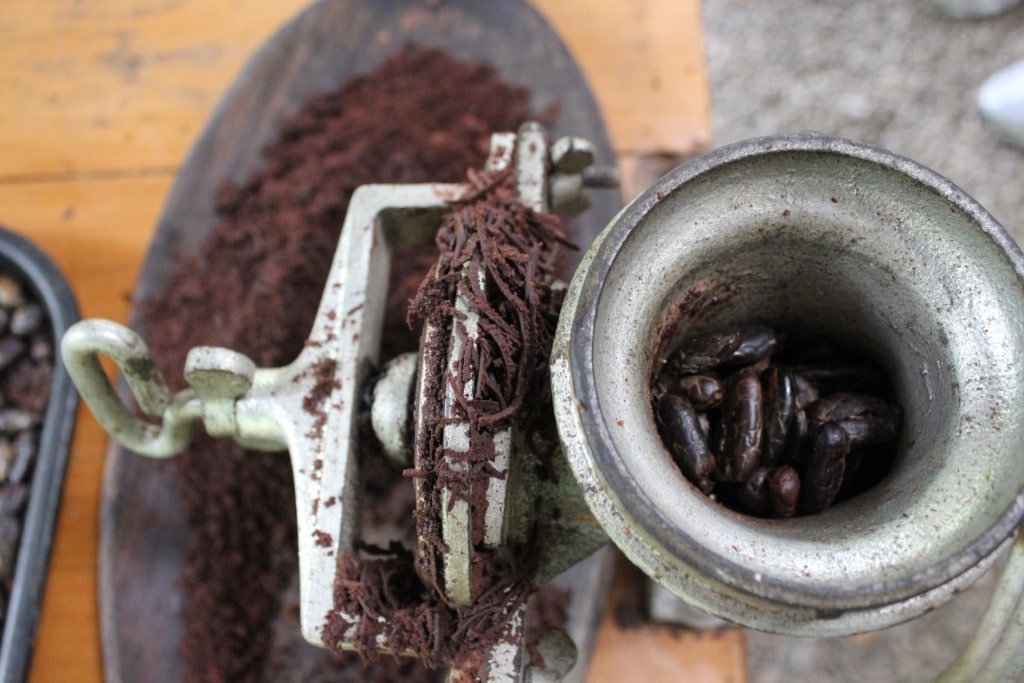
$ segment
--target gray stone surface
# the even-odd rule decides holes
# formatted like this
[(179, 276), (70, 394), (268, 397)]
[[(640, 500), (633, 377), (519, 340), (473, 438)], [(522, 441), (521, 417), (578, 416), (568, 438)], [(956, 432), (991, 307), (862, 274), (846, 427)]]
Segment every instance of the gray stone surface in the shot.
[(817, 639), (788, 637), (747, 631), (749, 683), (795, 683), (805, 681), (824, 683), (921, 683), (931, 680), (951, 664), (970, 640), (991, 595), (999, 571), (990, 571), (968, 590), (941, 607), (915, 620), (883, 631), (844, 638)]
[[(720, 145), (750, 137), (810, 129), (878, 145), (921, 162), (957, 183), (991, 212), (1020, 243), (1024, 243), (1024, 152), (1005, 143), (983, 123), (974, 101), (979, 86), (992, 73), (1024, 58), (1024, 5), (996, 18), (963, 21), (949, 18), (926, 0), (775, 0), (766, 3), (741, 0), (702, 0), (705, 42), (711, 88), (714, 145)], [(927, 681), (949, 664), (969, 638), (988, 598), (992, 581), (990, 577), (946, 606), (911, 623), (881, 633), (842, 639), (802, 639), (748, 633), (748, 665), (753, 683), (880, 681), (888, 683)]]
[(711, 87), (714, 145), (720, 145), (750, 137), (809, 129), (878, 145), (916, 160), (954, 181), (986, 207), (1019, 241), (1024, 243), (1024, 153), (1004, 142), (983, 123), (975, 105), (976, 90), (991, 73), (1024, 58), (1024, 4), (1000, 16), (982, 20), (952, 20), (926, 0), (775, 0), (766, 3), (741, 0), (703, 0), (705, 46)]

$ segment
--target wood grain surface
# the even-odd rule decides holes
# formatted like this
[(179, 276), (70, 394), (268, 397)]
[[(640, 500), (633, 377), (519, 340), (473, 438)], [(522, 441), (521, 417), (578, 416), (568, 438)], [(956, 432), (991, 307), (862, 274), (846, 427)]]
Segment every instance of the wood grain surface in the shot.
[[(52, 256), (71, 281), (84, 315), (125, 320), (142, 259), (175, 174), (220, 97), (253, 51), (308, 3), (295, 0), (8, 0), (0, 10), (0, 176), (0, 221), (33, 239)], [(545, 0), (535, 3), (559, 31), (590, 80), (624, 162), (642, 165), (645, 158), (689, 154), (708, 144), (708, 99), (701, 54), (698, 1)], [(79, 416), (30, 681), (102, 681), (96, 570), (99, 492), (107, 438), (84, 409)], [(711, 648), (707, 637), (669, 635), (650, 628), (623, 634), (609, 621), (604, 625), (592, 678), (596, 681), (639, 680), (742, 681), (742, 643), (736, 634), (721, 635)], [(641, 651), (673, 665), (646, 676)]]

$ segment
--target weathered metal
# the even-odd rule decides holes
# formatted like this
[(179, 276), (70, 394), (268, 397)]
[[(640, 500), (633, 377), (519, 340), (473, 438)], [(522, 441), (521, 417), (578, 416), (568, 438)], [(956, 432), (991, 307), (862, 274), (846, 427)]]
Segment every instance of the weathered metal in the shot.
[[(314, 326), (302, 353), (285, 368), (257, 368), (248, 357), (226, 348), (198, 347), (189, 352), (184, 375), (190, 388), (173, 396), (141, 337), (111, 320), (88, 320), (73, 327), (62, 339), (62, 353), (74, 380), (102, 426), (122, 444), (140, 454), (160, 458), (175, 456), (190, 443), (192, 424), (201, 419), (209, 435), (233, 439), (245, 447), (290, 453), (296, 491), (300, 589), (300, 624), (306, 640), (323, 645), (323, 620), (333, 606), (333, 587), (338, 553), (352, 550), (359, 521), (357, 501), (360, 400), (371, 367), (377, 366), (391, 253), (397, 244), (430, 243), (443, 213), (470, 191), (466, 184), (364, 185), (354, 193)], [(556, 552), (540, 561), (539, 577), (547, 579), (579, 562), (607, 541), (587, 514), (567, 472), (554, 483), (513, 471), (513, 452), (529, 451), (525, 441), (506, 428), (494, 435), (496, 472), (486, 490), (488, 505), (482, 520), (482, 546), (489, 549), (506, 546), (506, 534), (528, 535), (535, 521), (517, 518), (539, 498), (549, 501), (540, 507), (549, 514), (539, 531), (556, 539)], [(578, 205), (583, 192), (582, 172), (593, 159), (592, 145), (579, 139), (565, 139), (557, 163), (550, 159), (547, 130), (529, 121), (516, 133), (494, 134), (486, 170), (497, 173), (514, 165), (517, 194), (531, 210), (547, 211), (551, 198), (548, 166), (555, 163), (562, 178), (577, 177), (576, 190), (561, 190), (560, 201)], [(368, 418), (389, 459), (418, 466), (404, 433), (428, 428), (415, 353), (395, 360), (376, 385)], [(473, 605), (474, 521), (468, 502), (443, 489), (440, 531), (447, 550), (437, 587), (453, 606)], [(510, 619), (507, 636), (484, 655), (488, 681), (521, 680), (526, 673), (523, 609)], [(447, 382), (444, 403), (444, 452), (450, 468), (459, 469), (458, 455), (470, 449), (470, 424), (459, 418), (455, 388)], [(463, 334), (451, 331), (446, 371), (456, 374), (464, 345), (476, 343), (478, 313), (469, 298), (457, 296), (454, 304)], [(160, 421), (157, 425), (138, 417), (116, 393), (99, 364), (100, 355), (117, 363), (143, 413)], [(514, 495), (529, 502), (517, 506), (510, 500), (512, 480), (521, 488)], [(463, 398), (472, 398), (475, 382), (471, 377), (462, 386)], [(417, 505), (426, 505), (422, 482), (416, 479)], [(557, 669), (534, 672), (555, 681), (561, 677)], [(480, 289), (488, 287), (486, 271), (465, 274), (481, 278)], [(353, 635), (360, 616), (346, 615)], [(438, 334), (428, 325), (424, 335)], [(340, 648), (355, 645), (343, 639)]]
[[(573, 279), (562, 313), (552, 361), (552, 385), (563, 448), (590, 508), (612, 540), (643, 570), (696, 608), (736, 623), (781, 634), (827, 636), (875, 630), (918, 616), (974, 581), (1013, 540), (1024, 512), (1024, 421), (1020, 417), (1024, 384), (1024, 256), (990, 214), (951, 182), (908, 159), (851, 141), (804, 133), (747, 141), (712, 152), (669, 173), (617, 216), (589, 251)], [(895, 464), (888, 477), (869, 491), (817, 515), (766, 521), (731, 512), (705, 497), (676, 471), (658, 435), (650, 405), (649, 382), (675, 340), (755, 322), (771, 322), (786, 329), (841, 338), (880, 361), (891, 376), (906, 418)]]
[[(552, 389), (564, 456), (554, 458), (550, 481), (511, 474), (489, 491), (484, 545), (501, 546), (523, 495), (538, 500), (539, 581), (573, 565), (610, 539), (653, 579), (700, 612), (754, 628), (795, 635), (841, 635), (881, 629), (924, 613), (975, 581), (1013, 542), (1024, 513), (1024, 422), (1019, 418), (1024, 392), (1024, 256), (993, 218), (951, 182), (905, 158), (849, 141), (807, 133), (741, 142), (695, 160), (668, 174), (616, 217), (585, 256), (566, 295), (551, 362)], [(141, 340), (107, 322), (87, 322), (64, 338), (64, 356), (104, 426), (131, 447), (155, 456), (181, 448), (188, 423), (201, 418), (212, 431), (254, 446), (291, 451), (298, 495), (304, 636), (317, 643), (321, 617), (328, 610), (336, 549), (350, 547), (354, 533), (355, 423), (360, 390), (378, 345), (390, 243), (425, 237), (461, 186), (364, 186), (355, 195), (310, 344), (290, 367), (258, 370), (242, 356), (222, 349), (197, 349), (185, 375), (193, 388), (173, 398), (151, 366)], [(878, 361), (889, 375), (905, 416), (896, 461), (888, 477), (868, 491), (821, 512), (790, 519), (758, 519), (729, 511), (685, 481), (658, 434), (650, 385), (675, 342), (720, 330), (767, 323), (805, 334), (837, 336)], [(1019, 646), (1024, 570), (1019, 542), (978, 639), (943, 680), (995, 680), (1024, 672)], [(569, 139), (549, 148), (540, 128), (528, 124), (515, 138), (518, 193), (533, 207), (581, 205), (583, 181), (562, 197), (544, 168), (581, 177), (592, 156), (584, 143)], [(416, 371), (409, 358), (392, 366), (376, 391), (370, 419), (391, 457), (407, 463), (409, 445), (400, 437), (426, 400), (413, 389)], [(441, 586), (453, 604), (471, 604), (472, 517), (454, 500), (444, 505), (443, 540), (450, 549)], [(164, 417), (166, 434), (132, 416), (115, 396), (94, 359), (101, 352), (121, 364), (146, 413)], [(509, 647), (487, 653), (494, 680), (522, 679), (521, 618), (512, 619)], [(468, 447), (464, 426), (454, 421), (444, 430), (446, 451)], [(457, 301), (467, 333), (449, 345), (473, 343), (474, 311)], [(330, 547), (313, 544), (316, 529), (338, 530)], [(500, 440), (507, 455), (526, 446), (512, 433)], [(303, 399), (326, 388), (319, 411), (309, 411)], [(558, 667), (528, 674), (535, 680), (559, 680)], [(340, 505), (310, 505), (340, 492)], [(794, 402), (805, 405), (804, 389), (793, 384)], [(507, 135), (494, 147), (511, 150)]]

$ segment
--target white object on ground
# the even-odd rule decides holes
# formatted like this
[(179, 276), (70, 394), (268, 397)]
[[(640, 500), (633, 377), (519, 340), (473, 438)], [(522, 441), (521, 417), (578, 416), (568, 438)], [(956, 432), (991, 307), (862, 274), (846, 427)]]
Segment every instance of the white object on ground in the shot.
[(981, 86), (977, 95), (977, 105), (985, 121), (997, 131), (1006, 140), (1024, 149), (1024, 59), (991, 75)]

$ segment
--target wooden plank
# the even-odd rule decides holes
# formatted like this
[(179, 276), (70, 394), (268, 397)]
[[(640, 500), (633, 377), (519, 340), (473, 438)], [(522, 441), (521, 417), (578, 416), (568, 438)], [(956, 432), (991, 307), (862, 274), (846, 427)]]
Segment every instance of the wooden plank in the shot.
[[(140, 261), (148, 244), (156, 218), (171, 179), (167, 176), (24, 183), (0, 183), (0, 218), (6, 226), (31, 238), (52, 257), (72, 284), (84, 316), (125, 320)], [(97, 683), (101, 680), (97, 583), (98, 506), (107, 436), (84, 407), (80, 405), (58, 521), (30, 680), (41, 682), (72, 680)]]
[[(72, 0), (17, 0), (5, 3), (0, 22), (5, 47), (0, 56), (0, 118), (6, 125), (0, 131), (0, 181), (80, 174), (118, 174), (127, 169), (172, 172), (183, 157), (213, 107), (254, 48), (309, 3), (305, 0), (129, 0), (83, 3)], [(557, 26), (585, 71), (602, 104), (619, 151), (686, 153), (706, 145), (709, 137), (708, 98), (700, 40), (698, 0), (649, 0), (643, 3), (535, 0), (536, 5)]]
[(179, 164), (214, 105), (254, 49), (285, 21), (308, 4), (308, 0), (111, 0), (92, 2), (69, 0), (17, 0), (5, 2), (0, 17), (0, 33), (4, 46), (0, 53), (0, 167), (0, 180), (122, 172), (126, 169), (155, 169), (169, 174)]
[(601, 105), (616, 149), (631, 156), (662, 155), (685, 156), (704, 149), (710, 144), (710, 99), (703, 54), (699, 0), (646, 0), (642, 2), (594, 2), (590, 0), (533, 0), (535, 4), (560, 32), (588, 79)]
[(102, 317), (118, 320), (125, 320), (142, 256), (148, 246), (160, 207), (171, 183), (170, 176), (157, 176), (113, 178), (103, 180), (38, 182), (32, 183), (0, 183), (0, 220), (10, 229), (28, 236), (47, 252), (70, 280), (84, 317)]
[(741, 629), (732, 629), (700, 632), (672, 625), (644, 623), (620, 623), (617, 614), (623, 607), (630, 616), (623, 622), (639, 621), (643, 590), (643, 574), (621, 557), (607, 611), (600, 626), (588, 679), (588, 683), (617, 683), (621, 681), (643, 681), (647, 683), (668, 683), (676, 681), (691, 683), (745, 683), (745, 644)]

